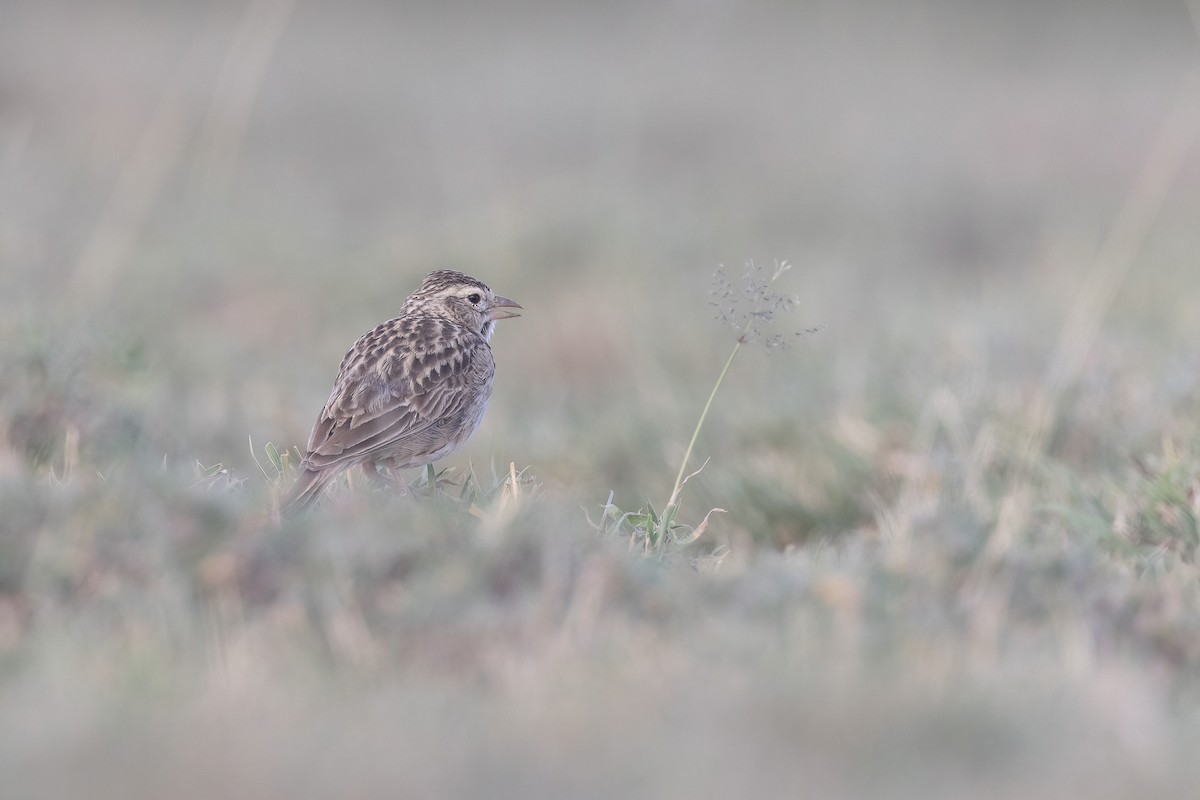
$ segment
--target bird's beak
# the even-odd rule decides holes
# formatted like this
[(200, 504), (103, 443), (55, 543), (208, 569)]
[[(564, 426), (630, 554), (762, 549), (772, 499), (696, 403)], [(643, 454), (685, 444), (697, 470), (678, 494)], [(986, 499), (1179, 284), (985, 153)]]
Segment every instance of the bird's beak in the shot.
[(519, 309), (523, 307), (514, 301), (501, 296), (494, 296), (492, 300), (488, 316), (490, 320), (497, 320), (511, 318), (520, 316), (520, 314), (507, 309)]

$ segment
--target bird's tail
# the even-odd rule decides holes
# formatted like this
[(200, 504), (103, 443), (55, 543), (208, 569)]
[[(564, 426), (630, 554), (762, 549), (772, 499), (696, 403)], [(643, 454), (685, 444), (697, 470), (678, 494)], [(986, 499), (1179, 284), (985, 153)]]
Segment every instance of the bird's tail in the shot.
[(281, 502), (280, 508), (284, 515), (291, 516), (310, 508), (322, 494), (330, 482), (343, 471), (335, 468), (320, 470), (304, 469)]

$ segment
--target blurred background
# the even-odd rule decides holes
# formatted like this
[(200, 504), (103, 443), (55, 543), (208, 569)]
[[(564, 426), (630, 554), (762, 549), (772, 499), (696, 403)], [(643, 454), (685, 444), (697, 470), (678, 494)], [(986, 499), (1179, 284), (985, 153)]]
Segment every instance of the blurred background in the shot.
[[(581, 790), (528, 752), (494, 747), (515, 713), (532, 743), (563, 743), (561, 761), (600, 775), (641, 745), (591, 761), (589, 754), (651, 707), (662, 711), (634, 743), (688, 733), (697, 773), (642, 759), (637, 771), (660, 797), (705, 785), (729, 724), (767, 749), (736, 762), (730, 785), (824, 775), (831, 793), (926, 786), (919, 759), (961, 739), (966, 765), (946, 792), (991, 775), (998, 797), (1072, 787), (1096, 729), (1113, 771), (1094, 780), (1114, 793), (1185, 786), (1166, 742), (1181, 741), (1167, 698), (1195, 693), (1196, 653), (1194, 458), (1200, 420), (1200, 153), (1195, 146), (1200, 11), (1186, 2), (786, 2), (771, 0), (582, 3), (192, 2), (0, 0), (0, 535), (0, 650), (15, 677), (0, 698), (34, 787), (77, 730), (109, 730), (109, 696), (189, 697), (196, 683), (269, 697), (280, 652), (344, 675), (402, 684), (382, 704), (454, 741), (462, 714), (489, 780), (446, 779), (462, 765), (430, 756), (418, 789), (524, 795), (523, 786)], [(263, 445), (302, 446), (347, 348), (363, 332), (392, 315), (428, 270), (449, 267), (477, 276), (527, 310), (496, 333), (497, 388), (482, 429), (445, 467), (528, 468), (545, 494), (508, 549), (397, 538), (410, 511), (373, 496), (351, 497), (289, 531), (261, 531), (272, 488), (259, 471)], [(690, 525), (714, 505), (727, 509), (671, 577), (580, 543), (558, 550), (610, 496), (624, 509), (665, 500), (694, 423), (735, 337), (709, 306), (717, 266), (737, 285), (748, 265), (783, 261), (794, 265), (775, 287), (802, 303), (770, 324), (791, 346), (740, 354), (698, 444), (684, 509)], [(324, 705), (297, 713), (309, 674), (279, 702), (309, 722), (258, 761), (201, 734), (201, 756), (188, 762), (189, 718), (168, 729), (187, 743), (140, 785), (153, 796), (176, 768), (199, 775), (222, 763), (260, 789), (321, 739), (323, 725), (353, 724)], [(1017, 567), (982, 604), (961, 558), (981, 552), (1022, 469), (1038, 488)], [(1053, 732), (1027, 738), (1044, 705), (991, 689), (1031, 681), (1052, 696), (1072, 686)], [(1183, 570), (1146, 596), (1142, 564), (1111, 558), (1142, 546)], [(1043, 782), (1002, 781), (1060, 735), (1070, 745)], [(942, 677), (892, 693), (860, 675), (886, 652), (898, 674)], [(826, 770), (775, 771), (793, 739), (829, 749)], [(846, 685), (790, 695), (816, 653)], [(379, 548), (412, 547), (435, 565), (375, 572)], [(888, 777), (849, 780), (861, 733)], [(715, 588), (695, 577), (689, 558), (732, 553)], [(86, 743), (71, 751), (82, 776), (117, 756)], [(366, 730), (421, 746), (420, 733), (374, 716)], [(195, 484), (196, 464), (226, 469), (228, 495)], [(1031, 402), (1050, 386), (1055, 409), (1042, 441)], [(970, 689), (943, 708), (941, 688), (964, 673)], [(357, 633), (325, 637), (320, 606)], [(1010, 613), (1036, 635), (1008, 649)], [(122, 741), (131, 753), (155, 738), (155, 723)], [(763, 689), (752, 689), (740, 668), (764, 664)], [(54, 695), (74, 698), (47, 719), (37, 710)], [(542, 615), (564, 604), (571, 636)], [(357, 659), (364, 641), (400, 656)], [(221, 730), (227, 706), (195, 712)], [(251, 581), (224, 595), (226, 569)], [(1054, 382), (1064, 341), (1073, 366)], [(303, 592), (336, 584), (320, 605)], [(875, 550), (900, 537), (905, 556)], [(603, 710), (579, 698), (628, 700)], [(429, 532), (462, 526), (437, 516)], [(892, 739), (914, 724), (925, 738)]]
[[(545, 477), (634, 490), (678, 458), (707, 383), (732, 338), (712, 320), (707, 296), (714, 268), (787, 259), (797, 266), (782, 289), (805, 303), (791, 328), (826, 327), (762, 369), (795, 410), (874, 401), (860, 384), (939, 380), (947, 364), (886, 356), (898, 337), (996, 369), (1053, 339), (1057, 318), (1096, 255), (1198, 53), (1196, 32), (1184, 3), (1031, 4), (706, 2), (492, 6), (371, 3), (77, 3), (8, 1), (0, 41), (0, 259), (7, 339), (40, 331), (54, 346), (119, 349), (146, 396), (129, 400), (156, 453), (249, 467), (245, 437), (302, 444), (345, 350), (359, 334), (391, 315), (427, 270), (452, 266), (479, 276), (530, 309), (495, 340), (501, 375), (494, 408), (472, 454), (535, 464)], [(1155, 260), (1131, 284), (1186, 281), (1200, 189), (1192, 156), (1154, 229)], [(725, 402), (740, 407), (734, 425), (748, 425), (763, 395), (733, 389)], [(1142, 309), (1156, 323), (1187, 317), (1182, 308)], [(629, 409), (657, 428), (656, 443), (644, 442)]]

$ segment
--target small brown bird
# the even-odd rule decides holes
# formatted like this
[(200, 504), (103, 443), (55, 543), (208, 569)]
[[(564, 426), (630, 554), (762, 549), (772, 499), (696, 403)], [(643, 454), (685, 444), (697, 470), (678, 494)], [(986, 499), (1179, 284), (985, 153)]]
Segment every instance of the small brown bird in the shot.
[(371, 480), (392, 483), (396, 480), (390, 471), (425, 465), (453, 452), (467, 440), (480, 423), (492, 391), (495, 365), (489, 342), (497, 320), (520, 316), (512, 310), (522, 308), (516, 302), (494, 294), (487, 285), (458, 271), (442, 270), (429, 273), (418, 288), (405, 300), (399, 315), (362, 336), (345, 355), (329, 398), (310, 435), (300, 475), (281, 506), (289, 513), (309, 507), (319, 498), (327, 485), (345, 470), (360, 464)]

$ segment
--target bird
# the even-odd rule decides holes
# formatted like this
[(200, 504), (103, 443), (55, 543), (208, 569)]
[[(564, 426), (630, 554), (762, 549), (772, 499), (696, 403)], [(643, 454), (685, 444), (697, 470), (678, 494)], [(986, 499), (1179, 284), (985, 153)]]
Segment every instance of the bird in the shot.
[(310, 434), (298, 477), (280, 506), (289, 515), (312, 507), (335, 477), (360, 464), (370, 480), (387, 485), (403, 484), (394, 471), (426, 465), (452, 453), (464, 444), (480, 423), (493, 390), (495, 363), (489, 343), (498, 320), (521, 316), (513, 309), (523, 309), (517, 302), (496, 294), (482, 281), (454, 270), (431, 271), (404, 302), (398, 316), (380, 324), (359, 338), (344, 356), (330, 394)]

